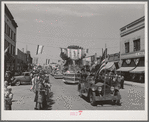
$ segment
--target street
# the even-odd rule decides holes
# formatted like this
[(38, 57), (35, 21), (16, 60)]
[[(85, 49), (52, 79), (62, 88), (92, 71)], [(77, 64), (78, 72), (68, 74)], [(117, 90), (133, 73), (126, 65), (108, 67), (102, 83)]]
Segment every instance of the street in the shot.
[[(87, 102), (86, 98), (80, 98), (77, 89), (77, 84), (66, 84), (61, 80), (63, 79), (56, 79), (50, 75), (50, 81), (52, 85), (52, 89), (53, 95), (51, 94), (52, 97), (50, 98), (51, 102), (50, 100), (49, 110), (144, 110), (145, 108), (144, 88), (143, 87), (135, 86), (129, 86), (125, 85), (125, 89), (121, 89), (120, 92), (122, 99), (121, 98), (122, 106), (112, 105), (109, 103), (105, 103), (102, 107), (101, 105), (95, 106), (91, 106), (89, 102)], [(30, 89), (31, 85), (23, 85), (19, 86), (12, 86), (12, 91), (14, 95), (13, 100), (12, 106), (12, 110), (34, 110), (35, 105), (34, 98), (34, 93), (30, 91)]]

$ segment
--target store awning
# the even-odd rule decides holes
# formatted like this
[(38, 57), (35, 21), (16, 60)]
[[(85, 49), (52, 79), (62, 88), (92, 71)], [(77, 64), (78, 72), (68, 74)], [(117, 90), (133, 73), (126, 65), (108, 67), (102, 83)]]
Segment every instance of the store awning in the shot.
[(113, 71), (115, 69), (115, 65), (114, 62), (108, 62), (105, 67), (105, 69)]
[(129, 72), (132, 73), (144, 73), (145, 69), (145, 67), (137, 67), (131, 71)]
[(116, 71), (120, 71), (127, 72), (133, 70), (135, 67), (122, 67), (120, 68)]

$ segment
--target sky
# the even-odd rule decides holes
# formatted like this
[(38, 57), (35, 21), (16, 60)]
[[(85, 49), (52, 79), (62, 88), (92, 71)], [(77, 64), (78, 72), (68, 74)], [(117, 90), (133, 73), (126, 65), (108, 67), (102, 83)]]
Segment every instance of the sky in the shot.
[[(18, 26), (17, 31), (16, 39), (17, 45), (17, 49), (18, 47), (21, 51), (24, 47), (24, 51), (29, 50), (32, 57), (37, 57), (40, 59), (39, 62), (41, 64), (46, 62), (46, 59), (51, 59), (51, 62), (56, 62), (60, 59), (60, 47), (65, 48), (71, 45), (77, 45), (89, 50), (87, 56), (94, 55), (96, 52), (98, 56), (102, 55), (102, 48), (105, 49), (105, 44), (108, 49), (108, 54), (117, 53), (121, 50), (119, 49), (120, 41), (120, 28), (140, 18), (145, 15), (145, 8), (144, 4), (108, 4), (94, 3), (90, 3), (75, 4), (77, 3), (63, 4), (60, 3), (56, 4), (51, 4), (50, 2), (46, 4), (40, 4), (36, 2), (35, 3), (21, 4), (14, 4), (16, 3), (11, 4), (7, 3), (6, 5), (11, 12)], [(44, 45), (43, 54), (36, 55), (37, 45)]]

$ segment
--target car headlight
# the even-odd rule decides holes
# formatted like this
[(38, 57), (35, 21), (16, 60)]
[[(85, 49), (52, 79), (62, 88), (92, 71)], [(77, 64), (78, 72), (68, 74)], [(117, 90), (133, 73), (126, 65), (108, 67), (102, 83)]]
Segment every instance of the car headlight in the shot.
[(114, 87), (111, 87), (111, 91), (114, 91)]
[(100, 91), (102, 91), (102, 87), (98, 87), (98, 91), (102, 92)]

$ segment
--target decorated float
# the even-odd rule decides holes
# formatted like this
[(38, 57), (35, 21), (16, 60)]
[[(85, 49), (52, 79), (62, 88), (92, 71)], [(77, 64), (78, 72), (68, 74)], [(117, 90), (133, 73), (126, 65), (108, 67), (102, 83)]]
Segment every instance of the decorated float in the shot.
[(72, 45), (74, 46), (69, 46), (66, 48), (61, 48), (61, 52), (60, 56), (63, 60), (63, 64), (64, 62), (63, 67), (64, 65), (63, 72), (63, 81), (66, 83), (78, 83), (80, 78), (80, 73), (82, 65), (82, 58), (84, 58), (85, 57), (87, 52), (88, 52), (88, 49), (83, 49), (82, 47), (76, 46)]

